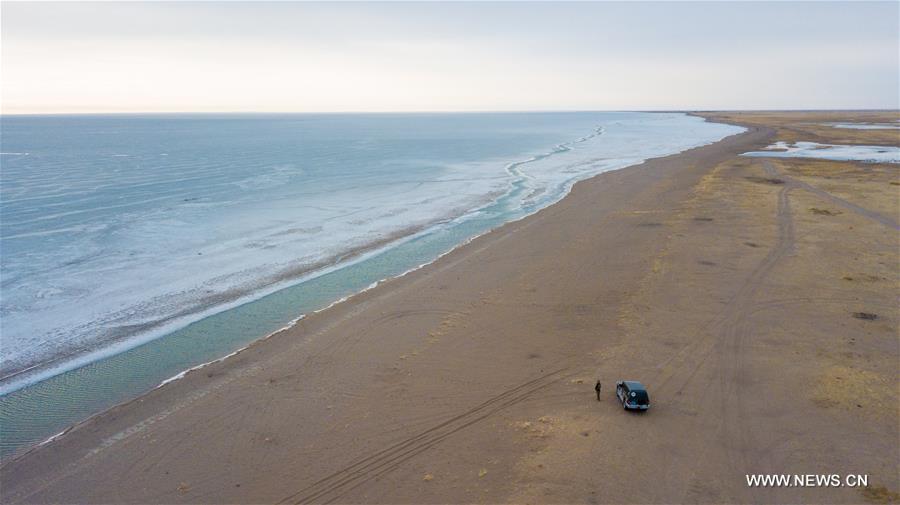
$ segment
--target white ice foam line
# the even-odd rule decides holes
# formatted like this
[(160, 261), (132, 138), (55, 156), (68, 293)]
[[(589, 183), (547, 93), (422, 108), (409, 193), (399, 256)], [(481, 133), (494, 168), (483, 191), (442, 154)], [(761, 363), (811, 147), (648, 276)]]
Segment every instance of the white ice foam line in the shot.
[(900, 147), (888, 146), (868, 146), (821, 144), (813, 142), (797, 142), (791, 145), (780, 140), (761, 151), (744, 152), (742, 156), (761, 157), (784, 157), (813, 158), (840, 161), (857, 161), (875, 163), (900, 163)]
[(70, 429), (66, 429), (56, 434), (37, 444), (36, 447), (39, 447), (45, 445), (54, 441), (60, 438), (66, 434), (69, 430)]

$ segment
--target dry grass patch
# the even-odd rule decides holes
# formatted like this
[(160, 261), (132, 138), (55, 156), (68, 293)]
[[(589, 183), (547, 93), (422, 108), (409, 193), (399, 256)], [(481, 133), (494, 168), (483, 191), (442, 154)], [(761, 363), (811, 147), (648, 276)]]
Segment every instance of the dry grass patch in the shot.
[(895, 391), (887, 377), (875, 372), (841, 365), (836, 365), (828, 368), (821, 374), (818, 381), (813, 390), (812, 401), (822, 408), (838, 408), (870, 413), (883, 410), (880, 406), (887, 405), (896, 405), (897, 400)]
[(860, 491), (865, 499), (870, 503), (887, 504), (891, 504), (900, 503), (900, 493), (892, 491), (883, 486), (866, 486), (868, 487), (861, 488)]
[(766, 126), (776, 128), (777, 139), (788, 142), (809, 141), (833, 144), (858, 145), (877, 145), (900, 146), (900, 131), (893, 129), (862, 130), (832, 127), (829, 123), (893, 123), (900, 119), (900, 111), (809, 111), (805, 112), (774, 111), (770, 112), (712, 112), (698, 114), (714, 121), (723, 121), (758, 126)]
[(827, 209), (823, 209), (812, 207), (808, 209), (812, 213), (817, 215), (834, 216), (842, 214), (842, 211), (834, 211)]

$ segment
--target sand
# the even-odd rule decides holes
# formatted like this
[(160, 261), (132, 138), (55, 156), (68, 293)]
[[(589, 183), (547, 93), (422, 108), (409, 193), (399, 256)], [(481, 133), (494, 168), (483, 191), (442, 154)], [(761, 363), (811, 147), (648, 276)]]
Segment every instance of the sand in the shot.
[[(737, 157), (790, 135), (802, 136), (809, 113), (769, 113), (764, 116), (719, 113), (708, 117), (750, 125), (750, 131), (711, 145), (580, 182), (564, 200), (524, 220), (501, 227), (420, 270), (360, 294), (238, 354), (91, 419), (60, 438), (0, 467), (3, 503), (84, 502), (151, 503), (472, 503), (883, 502), (900, 499), (898, 399), (898, 231), (890, 224), (900, 221), (900, 179), (896, 166), (798, 160)], [(744, 474), (868, 474), (869, 488), (748, 488)], [(643, 414), (625, 412), (614, 396), (615, 380), (639, 380), (648, 386), (653, 407)], [(817, 128), (809, 140), (840, 143)], [(854, 113), (832, 114), (828, 121), (860, 120)], [(593, 388), (598, 377), (603, 383), (602, 401), (597, 402)]]

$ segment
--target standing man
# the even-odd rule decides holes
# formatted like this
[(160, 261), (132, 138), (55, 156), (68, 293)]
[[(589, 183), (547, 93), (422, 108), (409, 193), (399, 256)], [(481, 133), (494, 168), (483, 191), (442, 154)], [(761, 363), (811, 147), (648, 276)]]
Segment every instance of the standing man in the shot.
[(598, 379), (595, 386), (595, 389), (597, 397), (597, 401), (600, 401), (601, 385), (601, 383), (599, 379)]

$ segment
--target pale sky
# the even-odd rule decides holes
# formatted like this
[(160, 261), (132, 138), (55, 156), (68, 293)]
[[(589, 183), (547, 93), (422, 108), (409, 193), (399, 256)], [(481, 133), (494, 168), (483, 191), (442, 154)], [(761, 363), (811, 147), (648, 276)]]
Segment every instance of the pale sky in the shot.
[(355, 111), (582, 110), (837, 108), (900, 108), (900, 1), (877, 3), (854, 2), (548, 3), (244, 3), (240, 2), (166, 3), (2, 3), (2, 59), (0, 63), (0, 103), (3, 113), (219, 111), (302, 112)]

